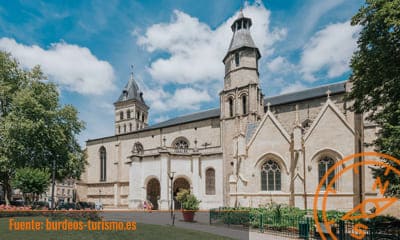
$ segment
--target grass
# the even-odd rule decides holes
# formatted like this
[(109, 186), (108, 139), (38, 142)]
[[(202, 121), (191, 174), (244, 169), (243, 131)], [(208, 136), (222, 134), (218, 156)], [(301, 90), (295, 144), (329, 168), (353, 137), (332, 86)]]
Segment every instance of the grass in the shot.
[[(11, 231), (9, 228), (9, 218), (0, 218), (0, 239), (21, 240), (49, 240), (53, 239), (78, 240), (119, 240), (130, 239), (128, 240), (136, 239), (188, 239), (192, 240), (201, 239), (231, 239), (203, 232), (202, 232), (169, 226), (165, 226), (145, 224), (137, 223), (136, 231), (90, 231), (86, 230), (78, 231), (48, 231), (44, 230), (36, 231)], [(44, 223), (46, 219), (43, 217), (16, 217), (15, 221), (33, 221), (31, 220), (40, 221)], [(55, 219), (50, 221), (56, 221)]]

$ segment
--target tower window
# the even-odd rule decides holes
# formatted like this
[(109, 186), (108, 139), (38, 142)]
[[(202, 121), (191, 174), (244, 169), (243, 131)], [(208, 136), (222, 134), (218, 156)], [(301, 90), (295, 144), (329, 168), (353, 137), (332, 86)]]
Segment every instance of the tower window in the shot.
[(130, 132), (132, 132), (132, 123), (129, 124)]
[(129, 119), (131, 117), (131, 113), (130, 110), (127, 110), (127, 118)]
[(120, 113), (120, 120), (123, 120), (124, 116), (124, 114), (122, 110)]
[(140, 114), (138, 110), (136, 115), (138, 116), (135, 118), (139, 119), (139, 116)]
[(120, 135), (121, 131), (121, 126), (118, 126), (118, 132)]
[(229, 117), (233, 117), (233, 99), (231, 98), (230, 97), (228, 101), (229, 103)]
[(247, 114), (247, 97), (248, 96), (244, 95), (242, 97), (242, 106), (243, 114)]
[(235, 62), (236, 66), (239, 66), (240, 62), (239, 53), (237, 53), (239, 52), (235, 53)]
[(124, 133), (126, 133), (126, 125), (124, 125)]

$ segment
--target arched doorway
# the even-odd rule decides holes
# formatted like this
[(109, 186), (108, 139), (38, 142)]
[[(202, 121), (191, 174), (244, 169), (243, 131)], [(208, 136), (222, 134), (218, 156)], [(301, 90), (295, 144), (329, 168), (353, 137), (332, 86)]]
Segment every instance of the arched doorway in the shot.
[(147, 200), (151, 202), (154, 210), (158, 210), (159, 206), (158, 205), (158, 200), (160, 196), (160, 185), (159, 181), (155, 178), (152, 178), (152, 179), (148, 181), (146, 189), (147, 191)]
[(174, 194), (174, 203), (175, 209), (181, 209), (181, 205), (176, 199), (177, 194), (181, 189), (185, 189), (190, 190), (190, 185), (188, 181), (184, 178), (177, 178), (174, 182), (173, 188)]

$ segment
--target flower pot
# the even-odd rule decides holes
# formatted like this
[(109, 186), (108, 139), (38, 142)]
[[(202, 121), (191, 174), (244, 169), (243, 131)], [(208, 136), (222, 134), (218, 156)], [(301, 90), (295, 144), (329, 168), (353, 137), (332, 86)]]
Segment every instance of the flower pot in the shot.
[(195, 211), (189, 210), (182, 210), (183, 217), (185, 222), (193, 222), (194, 217), (195, 213)]

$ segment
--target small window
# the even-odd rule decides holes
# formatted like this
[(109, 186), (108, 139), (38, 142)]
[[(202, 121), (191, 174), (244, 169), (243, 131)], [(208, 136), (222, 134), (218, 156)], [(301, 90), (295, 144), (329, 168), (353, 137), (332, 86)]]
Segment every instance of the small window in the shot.
[(243, 114), (247, 114), (247, 97), (248, 96), (244, 95), (242, 97), (242, 108)]
[(131, 113), (130, 110), (127, 110), (127, 118), (129, 119), (131, 117)]
[[(318, 167), (318, 182), (320, 182), (324, 176), (328, 171), (331, 167), (333, 167), (335, 162), (334, 161), (332, 158), (325, 156), (319, 160)], [(321, 190), (326, 190), (326, 189), (328, 185), (333, 179), (335, 175), (335, 171), (332, 171), (326, 179), (321, 188)], [(335, 189), (335, 183), (333, 183), (332, 188)]]
[(236, 54), (235, 52), (235, 61), (236, 67), (239, 66), (240, 62), (240, 59), (238, 51)]
[(140, 117), (140, 115), (139, 111), (135, 114), (137, 115), (136, 118), (139, 119)]
[(126, 130), (126, 125), (124, 125), (124, 133), (126, 133), (127, 129)]
[(136, 142), (133, 147), (132, 152), (133, 153), (143, 154), (144, 150), (143, 146), (140, 142)]
[(210, 168), (206, 170), (206, 195), (215, 195), (215, 170), (212, 168)]
[(145, 118), (144, 114), (142, 114), (142, 122), (144, 122)]
[(124, 114), (122, 110), (120, 113), (120, 120), (123, 120), (124, 116)]
[(130, 122), (129, 127), (130, 132), (132, 132), (132, 122), (131, 124)]
[(233, 99), (231, 98), (230, 97), (228, 101), (229, 103), (229, 117), (233, 117), (234, 113), (233, 114), (233, 109), (234, 105), (233, 107), (234, 103), (233, 105)]
[(118, 132), (120, 135), (121, 131), (121, 126), (118, 126)]
[(174, 144), (175, 152), (183, 153), (187, 152), (188, 148), (189, 145), (187, 140), (183, 138), (179, 138), (175, 140), (173, 146)]

